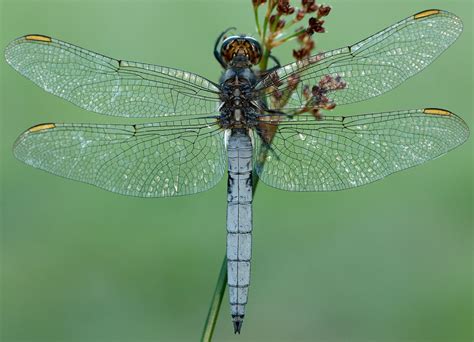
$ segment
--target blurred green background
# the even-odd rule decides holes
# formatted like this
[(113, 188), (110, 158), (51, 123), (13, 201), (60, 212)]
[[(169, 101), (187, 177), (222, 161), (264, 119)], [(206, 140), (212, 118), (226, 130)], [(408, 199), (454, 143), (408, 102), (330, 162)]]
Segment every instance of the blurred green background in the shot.
[[(10, 151), (15, 138), (25, 129), (40, 122), (131, 122), (87, 112), (45, 92), (15, 72), (3, 59), (0, 64), (1, 80), (1, 341), (96, 342), (184, 341), (199, 339), (225, 248), (226, 180), (206, 193), (181, 198), (161, 199), (128, 198), (48, 174), (17, 162)], [(261, 185), (255, 199), (252, 285), (242, 335), (234, 338), (226, 296), (214, 336), (217, 341), (472, 341), (473, 143), (471, 138), (465, 145), (436, 160), (358, 189), (331, 193), (288, 193)], [(113, 0), (65, 1), (1, 0), (1, 48), (16, 37), (29, 33), (43, 33), (113, 57), (177, 67), (217, 80), (221, 70), (211, 54), (215, 38), (225, 28), (236, 25), (241, 32), (255, 33), (250, 0), (202, 1), (129, 1)], [(460, 39), (428, 69), (388, 94), (366, 102), (337, 108), (336, 113), (345, 114), (429, 107), (446, 108), (461, 115), (473, 129), (473, 1), (404, 0), (377, 1), (326, 0), (333, 8), (325, 26), (328, 32), (317, 37), (319, 51), (348, 45), (425, 8), (442, 8), (460, 15), (466, 27)], [(291, 46), (276, 52), (283, 62), (291, 61)]]

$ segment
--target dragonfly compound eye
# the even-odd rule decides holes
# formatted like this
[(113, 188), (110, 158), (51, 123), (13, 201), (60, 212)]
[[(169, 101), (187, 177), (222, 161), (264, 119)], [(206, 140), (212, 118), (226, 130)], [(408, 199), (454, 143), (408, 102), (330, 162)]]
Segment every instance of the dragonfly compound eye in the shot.
[(223, 41), (221, 48), (221, 55), (226, 63), (230, 63), (237, 55), (241, 57), (245, 56), (252, 65), (258, 64), (261, 58), (262, 50), (259, 42), (255, 39), (251, 37), (245, 36), (230, 36)]

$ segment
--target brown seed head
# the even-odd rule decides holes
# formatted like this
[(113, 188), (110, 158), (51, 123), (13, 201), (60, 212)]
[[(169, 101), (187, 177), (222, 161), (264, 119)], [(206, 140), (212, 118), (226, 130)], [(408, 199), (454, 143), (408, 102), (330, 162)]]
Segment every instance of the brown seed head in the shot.
[(319, 109), (320, 108), (312, 108), (310, 111), (310, 112), (314, 117), (317, 120), (322, 120), (323, 118), (321, 113)]
[(277, 72), (275, 70), (268, 75), (268, 79), (270, 80), (270, 84), (276, 87), (278, 87), (282, 85), (283, 84)]
[(331, 6), (321, 5), (318, 10), (318, 17), (323, 17), (327, 16), (330, 12), (331, 10)]
[(308, 13), (316, 12), (317, 11), (319, 7), (316, 3), (315, 0), (302, 0), (302, 7), (305, 12)]
[(267, 0), (252, 0), (252, 3), (254, 7), (257, 7), (267, 2), (265, 1)]
[(297, 74), (292, 74), (288, 79), (288, 87), (290, 91), (293, 91), (298, 85), (300, 81), (300, 76)]
[(297, 21), (301, 21), (304, 17), (306, 13), (304, 10), (300, 9), (299, 8), (295, 17), (296, 22)]
[(278, 0), (277, 11), (279, 15), (290, 15), (294, 13), (295, 9), (294, 7), (289, 4), (289, 0)]
[(309, 26), (306, 32), (311, 35), (312, 34), (316, 32), (317, 33), (323, 33), (325, 32), (325, 28), (323, 27), (324, 21), (316, 18), (315, 17), (311, 17), (308, 22)]
[(307, 101), (310, 99), (311, 93), (310, 89), (308, 84), (304, 84), (303, 87), (302, 93), (304, 98), (305, 98), (306, 102)]
[(310, 99), (312, 109), (321, 109), (330, 110), (335, 108), (336, 104), (327, 96), (328, 92), (345, 88), (346, 84), (339, 75), (335, 77), (329, 75), (324, 75), (318, 83), (318, 85), (313, 86), (311, 90), (311, 101)]

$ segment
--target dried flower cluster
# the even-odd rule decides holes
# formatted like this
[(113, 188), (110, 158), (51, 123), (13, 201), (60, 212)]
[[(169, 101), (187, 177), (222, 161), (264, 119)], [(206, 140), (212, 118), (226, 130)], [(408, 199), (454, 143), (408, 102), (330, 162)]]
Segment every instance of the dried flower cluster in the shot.
[[(330, 6), (319, 4), (314, 0), (300, 0), (298, 8), (292, 5), (290, 0), (252, 0), (257, 28), (264, 51), (259, 70), (266, 72), (268, 65), (268, 61), (273, 49), (289, 41), (295, 40), (300, 47), (293, 50), (293, 56), (302, 70), (307, 66), (319, 62), (323, 54), (311, 55), (316, 45), (314, 40), (315, 34), (325, 33), (324, 23), (331, 10)], [(265, 81), (272, 109), (277, 111), (286, 105), (295, 91), (301, 91), (303, 102), (300, 107), (285, 110), (286, 115), (292, 116), (307, 113), (311, 114), (317, 119), (321, 119), (321, 110), (332, 110), (336, 105), (329, 97), (329, 92), (345, 88), (346, 84), (339, 76), (325, 75), (319, 80), (315, 80), (316, 84), (307, 84), (298, 72), (293, 73), (283, 80), (282, 80), (276, 70), (270, 72)], [(262, 116), (260, 127), (264, 139), (270, 143), (276, 130), (277, 123), (284, 118), (280, 115)], [(266, 11), (262, 27), (259, 22), (258, 9), (262, 6), (266, 6)], [(306, 25), (301, 27), (306, 17)], [(300, 28), (293, 29), (293, 25)]]
[[(315, 0), (301, 0), (299, 9), (290, 4), (290, 0), (252, 0), (258, 31), (265, 50), (263, 59), (260, 65), (260, 70), (267, 70), (268, 58), (272, 49), (288, 41), (296, 39), (301, 48), (293, 50), (293, 55), (297, 60), (301, 60), (309, 56), (314, 48), (315, 44), (312, 37), (314, 33), (324, 33), (325, 31), (323, 18), (329, 14), (331, 10), (331, 6), (317, 4)], [(263, 28), (260, 26), (258, 18), (258, 8), (265, 4), (267, 7)], [(301, 24), (306, 16), (309, 16), (306, 26), (300, 27), (289, 34), (289, 29), (297, 23)]]
[(335, 108), (336, 104), (332, 100), (327, 97), (328, 92), (331, 91), (343, 89), (346, 87), (346, 83), (342, 80), (343, 79), (339, 76), (334, 77), (330, 75), (326, 75), (319, 81), (318, 85), (314, 85), (310, 90), (308, 85), (303, 85), (303, 95), (306, 101), (307, 101), (305, 105), (302, 109), (303, 112), (310, 112), (317, 119), (321, 119), (320, 109), (331, 110)]

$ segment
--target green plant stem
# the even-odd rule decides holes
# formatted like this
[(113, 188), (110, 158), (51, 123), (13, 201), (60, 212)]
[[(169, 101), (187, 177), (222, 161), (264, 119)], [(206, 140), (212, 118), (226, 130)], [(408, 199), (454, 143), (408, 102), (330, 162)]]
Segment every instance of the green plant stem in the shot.
[(227, 261), (225, 255), (222, 263), (217, 282), (216, 286), (209, 309), (202, 336), (200, 341), (207, 342), (211, 341), (216, 324), (220, 308), (226, 287), (227, 281)]
[(253, 185), (252, 200), (255, 196), (255, 192), (256, 193), (257, 186), (259, 183), (259, 179), (260, 179), (255, 173), (253, 181)]
[(257, 29), (258, 34), (260, 39), (263, 40), (263, 37), (261, 28), (259, 20), (258, 10), (258, 6), (254, 6), (254, 11), (255, 21)]
[(290, 28), (295, 24), (299, 22), (302, 22), (300, 21), (295, 20), (297, 19), (293, 19), (293, 20), (289, 22), (284, 26), (284, 30), (288, 30)]
[(275, 15), (275, 19), (273, 23), (270, 28), (270, 32), (273, 33), (277, 30), (278, 24), (280, 20), (281, 16), (279, 15)]
[(270, 0), (267, 6), (267, 10), (264, 21), (263, 28), (262, 42), (264, 41), (266, 37), (266, 33), (270, 16), (271, 13), (275, 5), (274, 6), (273, 1)]
[(259, 64), (260, 70), (263, 71), (267, 70), (268, 65), (268, 61), (271, 51), (270, 49), (266, 48), (264, 51), (262, 58)]
[(275, 46), (278, 46), (288, 41), (297, 37), (306, 31), (303, 29), (298, 31), (297, 31), (289, 35), (279, 39), (275, 41)]

